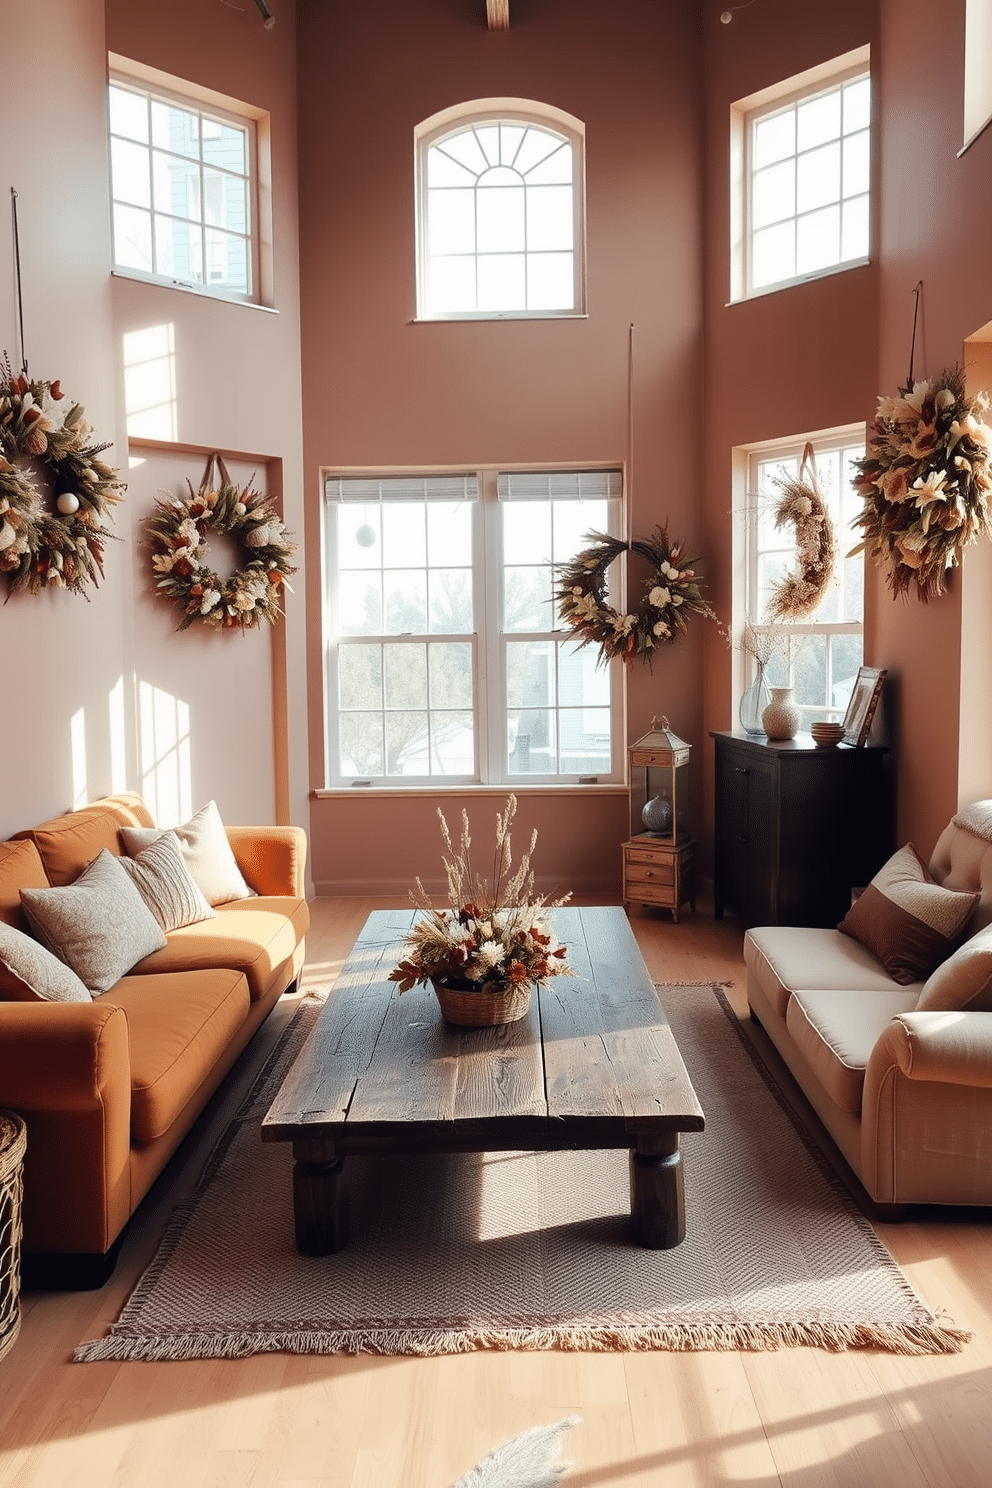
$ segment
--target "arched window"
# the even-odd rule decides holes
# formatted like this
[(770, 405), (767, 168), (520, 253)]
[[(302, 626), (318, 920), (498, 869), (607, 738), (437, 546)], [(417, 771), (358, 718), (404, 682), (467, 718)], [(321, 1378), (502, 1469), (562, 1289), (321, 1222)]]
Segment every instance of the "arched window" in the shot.
[(487, 100), (445, 111), (422, 124), (417, 131), (418, 240), (418, 317), (428, 319), (575, 315), (584, 310), (583, 237), (583, 131), (581, 122), (556, 110), (518, 100)]

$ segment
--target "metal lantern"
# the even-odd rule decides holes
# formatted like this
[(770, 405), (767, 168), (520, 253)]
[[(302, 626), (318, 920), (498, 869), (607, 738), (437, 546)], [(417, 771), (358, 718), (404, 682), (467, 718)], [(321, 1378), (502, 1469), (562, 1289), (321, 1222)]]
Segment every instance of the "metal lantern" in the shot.
[(647, 834), (661, 842), (677, 844), (689, 839), (689, 761), (692, 747), (671, 730), (667, 717), (653, 718), (650, 730), (628, 748), (631, 812), (631, 835)]

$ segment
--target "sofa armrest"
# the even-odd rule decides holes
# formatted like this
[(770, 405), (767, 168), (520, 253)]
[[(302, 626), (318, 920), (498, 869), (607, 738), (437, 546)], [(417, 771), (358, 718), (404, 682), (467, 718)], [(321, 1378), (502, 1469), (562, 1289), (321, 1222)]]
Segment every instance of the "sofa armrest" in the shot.
[(913, 1081), (926, 1081), (965, 1086), (992, 1088), (992, 1012), (964, 1011), (920, 1011), (899, 1014), (885, 1029), (872, 1053), (872, 1063), (878, 1059), (895, 1063), (902, 1074)]
[(234, 826), (226, 828), (227, 837), (238, 865), (249, 886), (262, 896), (305, 898), (305, 870), (307, 847), (306, 835), (302, 828), (291, 826)]
[(24, 1251), (105, 1253), (130, 1216), (130, 1061), (127, 1017), (122, 1008), (98, 1002), (74, 1004), (0, 1003), (0, 1105), (17, 1111), (27, 1122), (27, 1147), (24, 1169)]

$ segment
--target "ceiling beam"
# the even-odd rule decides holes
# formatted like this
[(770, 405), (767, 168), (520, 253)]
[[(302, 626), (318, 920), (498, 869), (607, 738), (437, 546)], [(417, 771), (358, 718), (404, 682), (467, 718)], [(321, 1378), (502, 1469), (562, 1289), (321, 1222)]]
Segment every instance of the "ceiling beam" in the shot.
[(509, 0), (486, 0), (488, 23), (489, 30), (505, 30), (509, 29), (510, 20), (509, 15)]

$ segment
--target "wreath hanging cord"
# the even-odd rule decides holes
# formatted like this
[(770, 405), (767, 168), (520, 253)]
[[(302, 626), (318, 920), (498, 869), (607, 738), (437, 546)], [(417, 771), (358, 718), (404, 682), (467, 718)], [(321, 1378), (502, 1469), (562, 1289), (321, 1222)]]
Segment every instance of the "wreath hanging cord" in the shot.
[[(209, 456), (199, 489), (195, 490), (189, 481), (189, 497), (159, 499), (146, 527), (156, 590), (176, 605), (182, 615), (177, 629), (182, 631), (199, 621), (215, 629), (248, 629), (275, 622), (283, 612), (282, 597), (289, 576), (298, 571), (289, 561), (297, 549), (270, 498), (254, 491), (251, 481), (241, 489), (232, 481), (222, 456), (216, 451)], [(211, 533), (229, 536), (242, 550), (244, 565), (224, 580), (208, 562), (208, 540)]]

